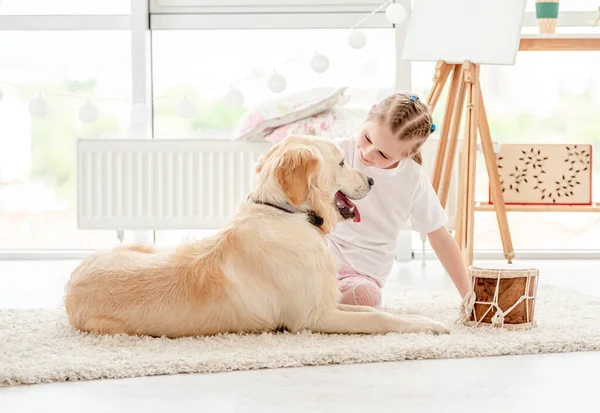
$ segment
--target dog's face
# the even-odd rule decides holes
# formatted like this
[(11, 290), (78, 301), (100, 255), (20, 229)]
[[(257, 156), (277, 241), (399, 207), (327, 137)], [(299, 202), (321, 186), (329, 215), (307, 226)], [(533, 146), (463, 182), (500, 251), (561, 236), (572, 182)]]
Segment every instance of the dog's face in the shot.
[(357, 222), (361, 221), (357, 206), (349, 200), (362, 198), (367, 195), (374, 181), (361, 172), (352, 168), (347, 164), (339, 147), (329, 140), (310, 136), (292, 135), (272, 147), (257, 165), (257, 190), (266, 191), (281, 202), (287, 202), (303, 210), (312, 210), (324, 219), (324, 224), (321, 228), (324, 233), (330, 232), (340, 220), (352, 219)]

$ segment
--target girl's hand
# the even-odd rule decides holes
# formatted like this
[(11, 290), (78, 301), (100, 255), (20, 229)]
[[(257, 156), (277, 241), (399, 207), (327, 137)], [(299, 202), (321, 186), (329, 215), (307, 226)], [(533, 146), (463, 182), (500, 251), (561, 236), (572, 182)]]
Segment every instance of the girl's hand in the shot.
[(445, 226), (428, 234), (429, 242), (441, 263), (449, 275), (462, 298), (470, 291), (471, 287), (467, 271), (462, 254), (454, 238), (449, 232)]

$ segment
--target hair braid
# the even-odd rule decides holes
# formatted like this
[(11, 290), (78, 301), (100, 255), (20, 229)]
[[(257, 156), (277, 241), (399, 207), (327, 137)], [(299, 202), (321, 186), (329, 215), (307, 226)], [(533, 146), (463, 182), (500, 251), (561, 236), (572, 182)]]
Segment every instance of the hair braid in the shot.
[[(405, 141), (420, 140), (415, 149), (417, 151), (425, 139), (432, 133), (433, 129), (432, 117), (429, 107), (415, 96), (407, 93), (397, 93), (387, 97), (372, 108), (368, 115), (368, 119), (380, 122), (385, 122), (389, 127), (393, 133), (397, 135), (400, 140)], [(417, 163), (422, 164), (422, 158), (419, 152), (412, 156)]]

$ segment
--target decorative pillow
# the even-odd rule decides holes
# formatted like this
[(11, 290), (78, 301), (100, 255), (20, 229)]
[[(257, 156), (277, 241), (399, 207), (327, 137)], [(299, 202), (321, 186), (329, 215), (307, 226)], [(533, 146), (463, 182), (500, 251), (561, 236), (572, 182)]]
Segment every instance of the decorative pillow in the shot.
[(264, 139), (270, 142), (276, 143), (293, 134), (300, 134), (318, 136), (327, 138), (346, 137), (356, 134), (360, 129), (366, 117), (366, 111), (348, 108), (334, 108), (318, 114), (317, 114), (277, 128)]
[(342, 100), (347, 87), (340, 88), (315, 88), (301, 93), (293, 94), (257, 107), (248, 112), (242, 117), (238, 129), (231, 139), (236, 140), (262, 140), (277, 128), (320, 113), (332, 108)]

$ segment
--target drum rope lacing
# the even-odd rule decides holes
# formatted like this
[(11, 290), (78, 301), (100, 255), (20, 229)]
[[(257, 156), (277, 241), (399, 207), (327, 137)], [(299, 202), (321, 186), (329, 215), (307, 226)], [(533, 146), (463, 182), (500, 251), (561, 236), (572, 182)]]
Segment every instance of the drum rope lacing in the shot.
[[(472, 277), (471, 290), (464, 297), (461, 305), (460, 316), (457, 322), (465, 324), (470, 318), (472, 313), (476, 323), (478, 326), (492, 309), (497, 310), (491, 320), (492, 327), (504, 327), (505, 317), (508, 314), (522, 302), (528, 299), (534, 299), (535, 297), (529, 295), (532, 270), (527, 270), (527, 277), (525, 289), (525, 294), (520, 297), (511, 307), (504, 311), (500, 308), (498, 303), (500, 282), (502, 278), (502, 270), (498, 270), (497, 282), (492, 302), (482, 301), (477, 301), (474, 289), (474, 284), (473, 279), (476, 277)], [(488, 305), (488, 309), (478, 321), (474, 308), (475, 304)], [(526, 305), (526, 310), (527, 322), (530, 322), (529, 305)]]

